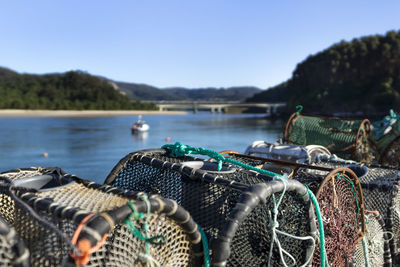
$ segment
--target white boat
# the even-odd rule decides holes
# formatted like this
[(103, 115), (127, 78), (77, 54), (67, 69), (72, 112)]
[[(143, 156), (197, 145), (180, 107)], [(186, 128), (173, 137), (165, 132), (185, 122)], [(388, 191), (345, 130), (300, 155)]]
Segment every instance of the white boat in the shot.
[(139, 115), (138, 119), (131, 128), (133, 133), (140, 132), (147, 132), (150, 128), (150, 126), (143, 120), (141, 115)]

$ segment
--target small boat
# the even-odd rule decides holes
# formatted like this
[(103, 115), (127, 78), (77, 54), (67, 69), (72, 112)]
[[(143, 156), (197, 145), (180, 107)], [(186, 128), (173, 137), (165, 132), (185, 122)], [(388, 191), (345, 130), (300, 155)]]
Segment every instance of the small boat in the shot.
[(141, 115), (139, 115), (138, 119), (134, 124), (131, 129), (132, 131), (132, 133), (141, 132), (147, 132), (150, 128), (150, 126), (143, 120)]

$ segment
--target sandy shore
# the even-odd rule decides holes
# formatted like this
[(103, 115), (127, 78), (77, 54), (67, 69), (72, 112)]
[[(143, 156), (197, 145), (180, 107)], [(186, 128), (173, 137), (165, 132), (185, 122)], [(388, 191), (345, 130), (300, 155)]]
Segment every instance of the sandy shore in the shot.
[(0, 117), (105, 117), (120, 116), (155, 115), (184, 115), (188, 112), (180, 111), (154, 111), (128, 110), (30, 110), (8, 109), (0, 109)]

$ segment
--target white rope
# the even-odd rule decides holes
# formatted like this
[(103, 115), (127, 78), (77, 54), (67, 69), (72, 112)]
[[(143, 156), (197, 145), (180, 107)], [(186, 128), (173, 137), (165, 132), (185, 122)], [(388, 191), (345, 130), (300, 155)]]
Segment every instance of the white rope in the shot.
[[(277, 245), (281, 259), (281, 261), (285, 267), (289, 267), (285, 260), (283, 254), (290, 258), (293, 263), (293, 266), (297, 265), (296, 259), (288, 252), (284, 249), (282, 247), (277, 235), (278, 234), (284, 235), (295, 239), (303, 241), (308, 240), (312, 241), (313, 252), (315, 249), (315, 239), (311, 236), (301, 237), (292, 235), (288, 233), (278, 230), (279, 224), (277, 218), (279, 210), (278, 209), (285, 194), (287, 187), (287, 176), (286, 175), (282, 176), (277, 176), (273, 179), (278, 179), (283, 183), (284, 187), (282, 192), (277, 203), (276, 203), (274, 194), (272, 194), (273, 202), (274, 206), (273, 211), (273, 219), (269, 211), (271, 234), (271, 239), (269, 255), (268, 262), (268, 267), (271, 267), (271, 262), (273, 249), (275, 244)], [(313, 257), (313, 253), (311, 253), (308, 259), (301, 267), (307, 266)]]

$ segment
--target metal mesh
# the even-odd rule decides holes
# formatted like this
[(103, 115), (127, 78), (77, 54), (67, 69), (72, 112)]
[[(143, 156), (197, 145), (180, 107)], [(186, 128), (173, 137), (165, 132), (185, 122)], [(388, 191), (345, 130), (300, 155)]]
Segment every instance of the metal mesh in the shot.
[[(103, 186), (74, 177), (66, 175), (60, 178), (74, 182), (70, 184), (66, 183), (61, 187), (48, 191), (33, 193), (28, 193), (15, 189), (17, 195), (35, 210), (40, 216), (53, 224), (60, 229), (70, 240), (77, 227), (77, 223), (85, 216), (90, 213), (98, 213), (113, 210), (126, 204), (133, 192), (125, 192), (109, 186)], [(30, 261), (32, 266), (61, 266), (63, 259), (67, 257), (70, 250), (66, 243), (54, 232), (38, 222), (28, 213), (18, 205), (3, 191), (0, 197), (1, 202), (0, 213), (16, 230), (24, 241), (30, 251)], [(194, 264), (193, 242), (189, 237), (186, 229), (179, 223), (169, 216), (162, 213), (158, 214), (152, 213), (149, 220), (149, 229), (150, 235), (161, 235), (166, 237), (166, 243), (161, 246), (151, 246), (150, 255), (163, 266), (185, 266)], [(141, 266), (142, 262), (138, 260), (140, 254), (145, 252), (144, 243), (133, 235), (125, 224), (118, 223), (112, 232), (110, 232), (105, 244), (90, 256), (89, 266)], [(54, 170), (37, 168), (18, 170), (0, 174), (0, 176), (16, 181), (22, 178), (50, 173), (54, 174)], [(132, 221), (139, 230), (143, 228), (144, 221)]]
[[(186, 163), (197, 159), (191, 157), (179, 158), (167, 156), (167, 151), (153, 150), (131, 153), (117, 164), (106, 179), (105, 183), (120, 188), (159, 194), (164, 197), (174, 199), (188, 211), (204, 230), (212, 243), (217, 239), (221, 231), (230, 221), (228, 217), (234, 208), (240, 201), (239, 197), (248, 189), (248, 185), (270, 181), (273, 178), (235, 167), (225, 166), (222, 172), (208, 171), (189, 167)], [(272, 209), (272, 202), (269, 198), (265, 204), (257, 206), (246, 218), (231, 241), (231, 252), (227, 265), (232, 266), (264, 266), (268, 260), (271, 232), (270, 228), (269, 213)], [(287, 192), (280, 207), (279, 224), (282, 230), (294, 235), (309, 236), (311, 231), (311, 224), (316, 222), (310, 219), (310, 204), (305, 204), (303, 200), (291, 192)], [(295, 257), (298, 264), (304, 264), (306, 260), (306, 251), (310, 249), (310, 242), (296, 241), (283, 235), (279, 237), (283, 247)], [(279, 254), (275, 248), (271, 262), (274, 267), (282, 264)], [(211, 251), (212, 255), (223, 253), (223, 251)]]
[(399, 263), (400, 251), (400, 196), (399, 187), (400, 175), (399, 177), (400, 170), (399, 169), (376, 165), (365, 165), (365, 166), (332, 160), (322, 160), (313, 164), (318, 166), (335, 167), (347, 166), (355, 171), (359, 177), (363, 192), (365, 204), (365, 209), (373, 211), (378, 211), (383, 218), (384, 222), (384, 230), (394, 237), (389, 242), (393, 259), (393, 263)]
[(370, 122), (367, 120), (343, 119), (332, 117), (311, 116), (297, 115), (295, 112), (289, 119), (286, 125), (284, 136), (284, 140), (289, 144), (306, 145), (320, 145), (326, 147), (332, 153), (336, 154), (341, 157), (347, 159), (352, 159), (361, 162), (371, 162), (373, 159), (368, 139), (368, 135), (370, 127)]
[(366, 223), (366, 232), (364, 238), (367, 250), (367, 255), (365, 255), (363, 246), (363, 242), (361, 240), (356, 246), (352, 261), (352, 266), (367, 266), (365, 262), (369, 262), (369, 266), (391, 266), (391, 260), (389, 244), (388, 239), (391, 237), (385, 232), (383, 220), (381, 216), (373, 213), (369, 213), (365, 215)]

